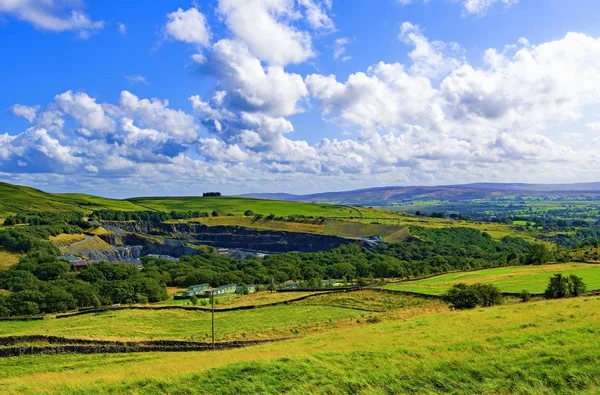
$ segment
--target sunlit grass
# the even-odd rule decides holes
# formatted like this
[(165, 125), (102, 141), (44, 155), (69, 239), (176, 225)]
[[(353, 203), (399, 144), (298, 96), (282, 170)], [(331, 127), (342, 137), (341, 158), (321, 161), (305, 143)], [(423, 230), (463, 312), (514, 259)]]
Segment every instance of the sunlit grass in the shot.
[(518, 304), (468, 311), (449, 311), (392, 319), (376, 324), (364, 323), (313, 333), (298, 339), (240, 349), (211, 352), (87, 355), (36, 356), (0, 359), (0, 388), (6, 393), (34, 393), (40, 391), (40, 382), (48, 393), (242, 393), (410, 393), (516, 393), (539, 394), (584, 392), (596, 394), (600, 384), (600, 344), (597, 340), (600, 324), (600, 300), (595, 297)]
[(484, 283), (497, 285), (504, 292), (519, 292), (526, 290), (531, 293), (543, 293), (551, 276), (560, 272), (567, 275), (574, 274), (583, 278), (588, 290), (600, 289), (600, 266), (590, 264), (571, 263), (562, 264), (535, 266), (521, 266), (496, 268), (477, 271), (446, 274), (426, 279), (386, 285), (382, 288), (438, 295), (443, 293), (454, 284), (462, 282), (467, 284)]
[(2, 248), (0, 248), (0, 270), (6, 270), (10, 268), (19, 262), (19, 259), (23, 256), (20, 254), (8, 251)]

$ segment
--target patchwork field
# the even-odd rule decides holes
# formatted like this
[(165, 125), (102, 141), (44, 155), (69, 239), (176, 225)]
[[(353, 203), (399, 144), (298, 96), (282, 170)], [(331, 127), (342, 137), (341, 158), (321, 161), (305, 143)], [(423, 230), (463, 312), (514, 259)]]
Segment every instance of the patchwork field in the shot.
[(600, 289), (600, 266), (591, 264), (570, 263), (564, 264), (533, 266), (522, 266), (495, 268), (469, 272), (451, 273), (416, 281), (411, 281), (385, 285), (381, 288), (437, 295), (443, 294), (453, 285), (460, 282), (469, 284), (480, 283), (494, 284), (504, 292), (519, 292), (526, 290), (531, 293), (540, 294), (544, 292), (550, 278), (557, 273), (562, 273), (567, 275), (574, 274), (583, 278), (588, 290)]
[[(220, 393), (224, 394), (291, 393), (505, 393), (538, 394), (583, 392), (596, 393), (600, 388), (600, 344), (597, 340), (600, 324), (600, 299), (595, 297), (516, 304), (469, 311), (445, 311), (409, 317), (387, 319), (379, 323), (361, 323), (308, 334), (301, 338), (241, 349), (207, 352), (90, 355), (47, 355), (0, 359), (0, 390), (6, 394), (39, 393), (39, 383), (44, 382), (44, 393), (144, 393)], [(80, 330), (79, 335), (94, 328), (90, 325)], [(186, 330), (187, 324), (179, 326), (179, 330)]]

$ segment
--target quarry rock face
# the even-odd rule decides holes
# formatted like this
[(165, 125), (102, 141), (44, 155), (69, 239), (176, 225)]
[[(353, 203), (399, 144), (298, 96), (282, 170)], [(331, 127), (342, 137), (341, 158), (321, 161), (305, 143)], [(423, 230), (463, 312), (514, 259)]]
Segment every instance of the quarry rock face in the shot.
[(165, 244), (160, 247), (150, 240), (138, 234), (159, 236), (174, 239), (191, 243), (225, 248), (253, 250), (278, 253), (294, 251), (303, 252), (314, 252), (332, 249), (345, 244), (360, 242), (356, 240), (337, 236), (282, 231), (260, 230), (234, 226), (211, 226), (191, 223), (173, 224), (145, 221), (137, 222), (112, 222), (102, 224), (108, 229), (117, 228), (121, 231), (128, 232), (123, 237), (123, 243), (127, 245), (144, 245), (144, 253), (154, 253), (176, 256), (186, 255), (187, 247)]

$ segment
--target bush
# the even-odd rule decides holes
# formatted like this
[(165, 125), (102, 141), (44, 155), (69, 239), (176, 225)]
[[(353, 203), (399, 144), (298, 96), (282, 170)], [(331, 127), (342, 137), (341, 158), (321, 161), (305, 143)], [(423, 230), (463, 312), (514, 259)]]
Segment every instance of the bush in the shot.
[(559, 273), (554, 275), (550, 280), (547, 288), (545, 292), (545, 298), (552, 299), (574, 296), (579, 296), (585, 292), (586, 286), (582, 279), (575, 275), (565, 276)]
[(504, 303), (501, 292), (496, 286), (488, 284), (480, 284), (468, 285), (463, 283), (459, 283), (450, 288), (447, 293), (443, 296), (443, 300), (447, 303), (451, 304), (452, 308), (457, 309), (464, 309), (473, 308), (477, 306), (487, 307)]
[(443, 296), (443, 300), (447, 303), (451, 304), (452, 307), (456, 309), (465, 309), (477, 307), (479, 300), (477, 292), (472, 286), (468, 286), (464, 283), (460, 283), (455, 285), (447, 291), (447, 293)]
[(522, 290), (519, 296), (522, 302), (526, 302), (530, 301), (531, 298), (531, 294), (526, 290)]
[(190, 300), (190, 301), (194, 307), (195, 306), (198, 304), (198, 297), (195, 295), (191, 295)]
[(214, 210), (213, 212), (212, 210), (212, 216), (214, 217), (218, 217), (220, 215), (218, 211)]
[(254, 212), (251, 210), (247, 210), (244, 212), (244, 216), (254, 216)]

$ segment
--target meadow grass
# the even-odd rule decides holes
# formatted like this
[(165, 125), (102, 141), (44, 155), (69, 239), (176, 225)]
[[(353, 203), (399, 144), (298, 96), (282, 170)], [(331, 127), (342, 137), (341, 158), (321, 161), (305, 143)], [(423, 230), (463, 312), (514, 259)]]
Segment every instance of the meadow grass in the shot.
[(97, 236), (91, 236), (93, 237), (88, 237), (81, 241), (70, 244), (60, 248), (62, 253), (69, 253), (75, 255), (80, 255), (82, 252), (91, 250), (98, 251), (111, 250), (112, 248), (109, 244)]
[[(291, 336), (332, 327), (377, 313), (408, 309), (412, 312), (430, 308), (439, 309), (446, 308), (442, 303), (403, 295), (393, 295), (367, 290), (333, 295), (318, 295), (304, 301), (255, 309), (215, 313), (215, 323), (217, 338), (221, 340)], [(206, 311), (164, 310), (118, 310), (59, 319), (51, 318), (40, 321), (12, 321), (0, 322), (0, 336), (40, 334), (90, 338), (144, 340), (149, 339), (206, 339), (211, 331), (211, 313)], [(259, 292), (254, 298), (249, 294), (247, 302), (261, 303), (288, 300), (308, 293), (276, 293), (271, 297)], [(244, 297), (230, 299), (231, 303), (218, 304), (217, 308), (243, 305)]]
[(145, 394), (165, 393), (230, 394), (279, 393), (321, 393), (334, 394), (357, 393), (379, 394), (388, 393), (458, 393), (507, 394), (596, 393), (600, 388), (600, 344), (597, 340), (600, 329), (600, 297), (588, 297), (508, 305), (467, 311), (446, 311), (336, 328), (281, 342), (238, 349), (209, 352), (92, 355), (60, 355), (30, 356), (0, 359), (0, 390), (7, 394), (46, 393), (122, 393)]
[(235, 197), (160, 197), (136, 198), (130, 199), (131, 202), (149, 209), (168, 212), (173, 211), (202, 211), (211, 213), (214, 209), (222, 215), (230, 214), (237, 215), (242, 215), (246, 210), (250, 210), (257, 214), (267, 215), (272, 213), (277, 216), (304, 215), (306, 216), (335, 218), (360, 217), (360, 212), (357, 208), (327, 204), (304, 203)]
[(144, 208), (136, 205), (129, 201), (119, 200), (80, 194), (56, 194), (46, 193), (36, 189), (22, 186), (4, 183), (0, 183), (0, 217), (5, 218), (10, 215), (39, 211), (46, 212), (59, 212), (76, 211), (84, 213), (90, 213), (95, 210), (106, 209), (126, 210), (130, 211), (135, 210), (144, 210)]
[(23, 255), (9, 251), (5, 250), (4, 248), (0, 248), (0, 270), (6, 270), (10, 268), (19, 262), (20, 259)]
[(50, 241), (57, 247), (66, 247), (72, 244), (86, 240), (86, 236), (83, 234), (58, 234), (60, 235), (50, 237)]
[(550, 278), (558, 272), (567, 275), (574, 274), (583, 278), (588, 290), (600, 289), (600, 266), (591, 264), (573, 263), (559, 264), (535, 266), (517, 266), (497, 268), (468, 272), (451, 273), (416, 281), (409, 281), (386, 285), (381, 287), (387, 289), (398, 290), (437, 295), (442, 294), (453, 285), (460, 282), (469, 284), (480, 283), (493, 284), (497, 286), (504, 292), (519, 292), (526, 290), (531, 293), (543, 293), (547, 286)]

